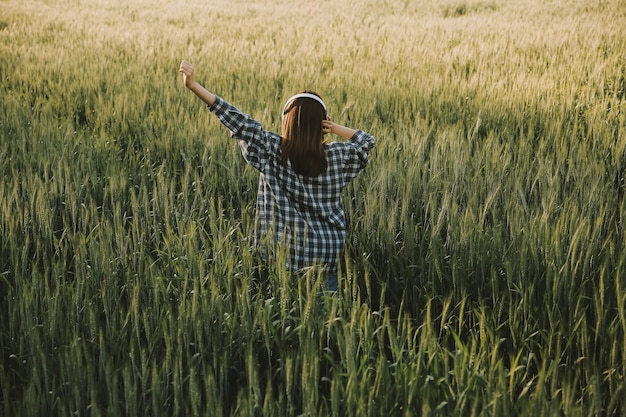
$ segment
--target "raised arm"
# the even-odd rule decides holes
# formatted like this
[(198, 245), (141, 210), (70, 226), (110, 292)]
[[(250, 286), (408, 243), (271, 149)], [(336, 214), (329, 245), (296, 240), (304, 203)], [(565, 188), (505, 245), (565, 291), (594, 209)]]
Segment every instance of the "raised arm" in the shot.
[(323, 134), (331, 133), (335, 134), (347, 140), (351, 139), (356, 132), (356, 130), (345, 126), (340, 125), (335, 123), (330, 120), (325, 120), (322, 122), (323, 126)]
[(183, 76), (184, 85), (194, 93), (198, 97), (209, 106), (212, 106), (215, 102), (216, 96), (201, 85), (195, 80), (194, 73), (194, 68), (192, 64), (188, 62), (183, 60), (180, 65), (179, 71)]

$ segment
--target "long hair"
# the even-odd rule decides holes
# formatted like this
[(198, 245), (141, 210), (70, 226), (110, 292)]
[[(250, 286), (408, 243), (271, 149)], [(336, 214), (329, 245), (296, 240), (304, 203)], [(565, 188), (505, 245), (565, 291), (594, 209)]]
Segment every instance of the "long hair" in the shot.
[[(283, 113), (282, 126), (282, 138), (280, 148), (280, 161), (286, 165), (288, 159), (294, 172), (309, 177), (315, 177), (327, 170), (327, 160), (325, 151), (323, 147), (324, 137), (322, 130), (322, 121), (327, 118), (326, 109), (316, 100), (305, 97), (298, 97), (287, 103)], [(320, 97), (317, 93), (310, 91), (303, 92)]]

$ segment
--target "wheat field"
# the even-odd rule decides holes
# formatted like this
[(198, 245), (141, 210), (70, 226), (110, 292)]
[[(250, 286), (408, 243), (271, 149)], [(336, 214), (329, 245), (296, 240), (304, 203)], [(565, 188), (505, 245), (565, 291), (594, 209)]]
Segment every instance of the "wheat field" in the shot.
[[(2, 0), (0, 8), (0, 416), (585, 416), (626, 415), (626, 248), (624, 191), (626, 186), (626, 3), (620, 0), (430, 0), (208, 1)], [(228, 132), (183, 85), (177, 68), (182, 58), (194, 63), (198, 81), (275, 131), (284, 99), (307, 88), (322, 94), (334, 121), (372, 133), (378, 139), (368, 167), (345, 191), (344, 202), (350, 225), (337, 296), (322, 293), (314, 271), (296, 279), (274, 265), (259, 275), (261, 263), (251, 246), (258, 174), (244, 162)]]

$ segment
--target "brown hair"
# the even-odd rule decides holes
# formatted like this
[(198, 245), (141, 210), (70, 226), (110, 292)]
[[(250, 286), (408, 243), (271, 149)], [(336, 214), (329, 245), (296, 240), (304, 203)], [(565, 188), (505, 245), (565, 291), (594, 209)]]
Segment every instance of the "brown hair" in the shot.
[[(318, 101), (311, 98), (299, 97), (287, 103), (286, 107), (283, 113), (282, 128), (282, 139), (280, 147), (281, 152), (280, 159), (285, 165), (288, 159), (291, 163), (292, 170), (298, 174), (310, 177), (316, 177), (327, 169), (327, 158), (323, 147), (324, 141), (321, 122), (327, 118), (326, 110)], [(303, 92), (313, 94), (319, 97), (317, 93), (310, 91)]]

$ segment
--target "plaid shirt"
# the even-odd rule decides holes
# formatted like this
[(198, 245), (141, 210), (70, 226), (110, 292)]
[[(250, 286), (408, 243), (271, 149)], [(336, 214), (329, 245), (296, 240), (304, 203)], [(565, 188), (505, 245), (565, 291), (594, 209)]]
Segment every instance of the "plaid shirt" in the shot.
[(295, 174), (288, 161), (286, 165), (279, 161), (281, 136), (263, 129), (260, 123), (242, 112), (218, 96), (215, 103), (209, 108), (231, 132), (233, 138), (238, 139), (242, 154), (247, 163), (260, 172), (256, 211), (255, 240), (266, 260), (276, 251), (272, 249), (275, 243), (288, 246), (290, 258), (285, 260), (287, 268), (293, 271), (316, 265), (323, 265), (331, 272), (336, 271), (346, 238), (346, 219), (340, 193), (367, 165), (369, 151), (375, 146), (375, 138), (359, 129), (348, 142), (332, 142), (324, 145), (328, 164), (325, 172), (316, 177), (309, 177)]

